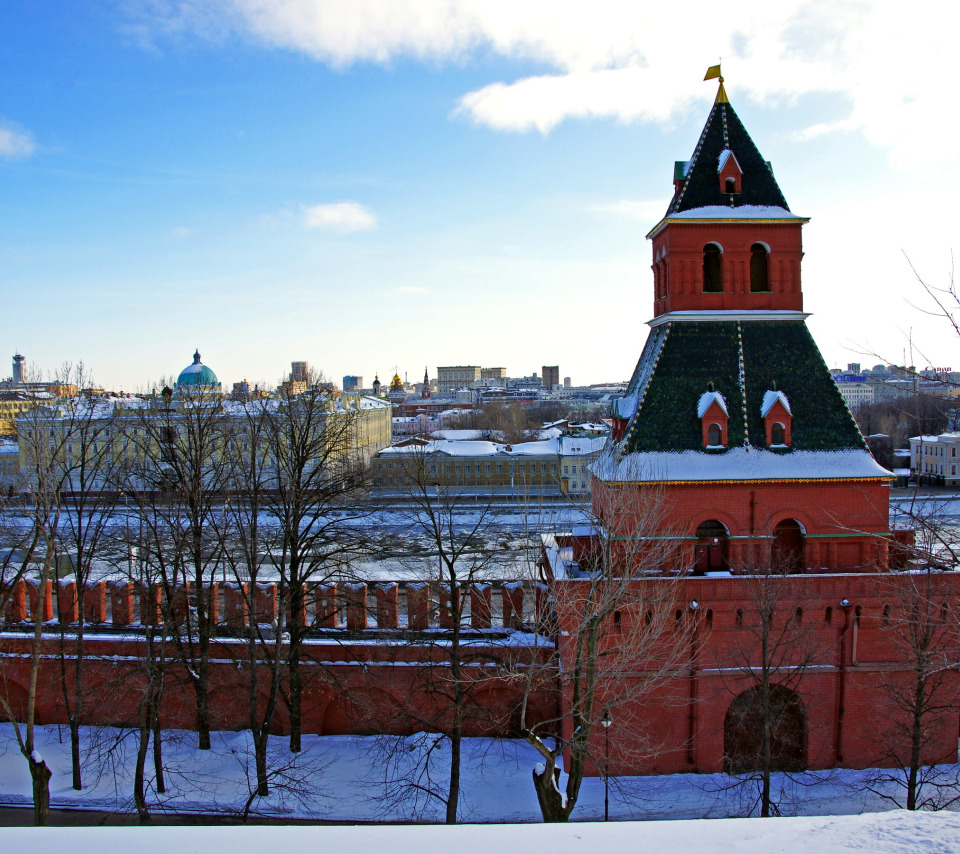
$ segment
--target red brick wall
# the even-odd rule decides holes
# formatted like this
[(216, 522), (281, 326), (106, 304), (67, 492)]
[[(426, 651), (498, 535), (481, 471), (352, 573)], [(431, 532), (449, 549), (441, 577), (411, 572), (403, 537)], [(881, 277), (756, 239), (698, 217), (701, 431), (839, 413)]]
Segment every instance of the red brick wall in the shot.
[[(774, 608), (774, 632), (802, 606), (802, 629), (782, 664), (788, 669), (805, 663), (797, 689), (806, 713), (806, 763), (811, 770), (838, 767), (859, 768), (890, 765), (891, 746), (904, 757), (908, 746), (894, 726), (906, 721), (893, 702), (892, 686), (909, 687), (912, 679), (907, 650), (892, 627), (905, 607), (889, 577), (861, 573), (788, 577)], [(723, 771), (725, 714), (736, 695), (756, 684), (747, 671), (761, 663), (756, 628), (759, 623), (757, 597), (750, 592), (751, 578), (691, 578), (637, 582), (641, 584), (671, 584), (675, 608), (682, 612), (684, 646), (666, 681), (622, 706), (609, 697), (614, 723), (610, 727), (611, 774), (628, 774)], [(925, 760), (956, 763), (960, 708), (949, 700), (957, 699), (960, 677), (951, 670), (941, 694), (949, 710), (929, 717)], [(557, 583), (558, 613), (575, 613), (562, 599), (584, 595), (583, 582)], [(941, 591), (954, 610), (960, 603), (960, 578), (943, 577)], [(593, 735), (596, 764), (591, 773), (600, 774), (604, 734), (599, 727)], [(656, 670), (656, 661), (635, 662), (636, 671)], [(571, 669), (570, 650), (560, 644), (564, 668)], [(626, 611), (620, 620), (642, 619), (641, 613)], [(617, 634), (610, 632), (606, 643), (617, 644)], [(574, 626), (561, 623), (560, 630), (572, 632)], [(884, 606), (891, 608), (885, 620)]]

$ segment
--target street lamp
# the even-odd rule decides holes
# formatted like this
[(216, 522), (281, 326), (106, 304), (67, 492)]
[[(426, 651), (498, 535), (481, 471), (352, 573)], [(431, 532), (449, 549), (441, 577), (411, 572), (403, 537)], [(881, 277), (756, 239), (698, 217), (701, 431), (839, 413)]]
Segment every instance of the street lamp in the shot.
[(600, 721), (604, 729), (605, 741), (605, 760), (604, 783), (604, 822), (609, 821), (609, 728), (612, 722), (612, 718), (607, 708)]

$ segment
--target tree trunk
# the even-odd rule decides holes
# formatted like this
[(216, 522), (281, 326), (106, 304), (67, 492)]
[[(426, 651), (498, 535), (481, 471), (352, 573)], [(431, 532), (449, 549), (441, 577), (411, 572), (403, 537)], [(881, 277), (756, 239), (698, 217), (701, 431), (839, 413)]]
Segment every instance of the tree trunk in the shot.
[(302, 684), (299, 663), (299, 644), (291, 641), (289, 657), (290, 722), (290, 752), (299, 752), (301, 748), (302, 716)]
[(78, 791), (82, 789), (81, 762), (80, 737), (80, 723), (78, 714), (70, 715), (69, 722), (71, 749), (72, 783), (72, 788)]
[(139, 729), (139, 737), (134, 776), (134, 800), (140, 824), (146, 824), (150, 822), (151, 817), (147, 806), (145, 794), (145, 767), (150, 737), (151, 728), (149, 724), (150, 711), (144, 707), (141, 712), (141, 719)]
[(257, 779), (257, 794), (261, 797), (267, 797), (270, 793), (268, 778), (267, 763), (268, 732), (265, 728), (254, 735), (255, 758)]
[(49, 822), (50, 799), (49, 790), (49, 781), (52, 775), (44, 761), (34, 752), (28, 759), (32, 784), (34, 811), (34, 826), (46, 826)]
[(537, 795), (543, 821), (547, 823), (567, 822), (570, 815), (564, 805), (564, 800), (559, 790), (560, 771), (551, 761), (542, 774), (538, 774), (536, 767), (532, 772), (535, 789)]
[[(455, 720), (454, 731), (450, 738), (451, 746), (450, 775), (446, 807), (445, 824), (457, 824), (457, 819), (461, 777), (462, 722)], [(460, 710), (455, 710), (455, 719), (459, 719), (461, 715)]]
[(158, 794), (166, 793), (162, 754), (162, 731), (159, 718), (160, 696), (159, 689), (152, 703), (153, 758), (155, 775), (155, 787)]
[(198, 739), (198, 750), (211, 750), (211, 744), (208, 693), (208, 682), (202, 660), (197, 674), (198, 678), (194, 680), (194, 685), (196, 697), (196, 724)]

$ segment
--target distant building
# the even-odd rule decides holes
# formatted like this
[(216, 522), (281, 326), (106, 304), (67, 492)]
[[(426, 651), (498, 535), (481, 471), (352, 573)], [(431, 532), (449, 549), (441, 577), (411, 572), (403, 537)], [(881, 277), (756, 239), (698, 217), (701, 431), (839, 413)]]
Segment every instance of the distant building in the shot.
[(502, 367), (492, 367), (488, 368), (481, 368), (481, 379), (488, 380), (486, 379), (497, 380), (505, 380), (507, 376), (506, 368)]
[(0, 392), (21, 392), (31, 396), (51, 396), (56, 398), (76, 396), (78, 389), (74, 383), (56, 381), (42, 382), (26, 381), (24, 368), (25, 358), (17, 353), (13, 358), (13, 370), (11, 379), (0, 382)]
[(960, 462), (960, 432), (950, 432), (937, 435), (917, 436), (909, 439), (910, 449), (910, 465), (911, 473), (923, 482), (952, 486), (960, 485), (960, 474), (957, 467)]
[(295, 382), (309, 383), (309, 374), (308, 363), (305, 361), (295, 361), (291, 363), (291, 372), (290, 379)]
[(363, 388), (363, 377), (355, 375), (345, 375), (342, 379), (342, 388), (344, 392), (350, 392), (357, 391)]
[(471, 387), (481, 379), (481, 366), (437, 366), (437, 390), (440, 395), (448, 394), (462, 387)]
[(542, 376), (542, 383), (543, 387), (549, 390), (553, 389), (556, 386), (560, 385), (559, 366), (545, 366), (542, 367), (543, 378)]
[[(409, 438), (379, 452), (372, 461), (374, 487), (390, 491), (401, 490), (412, 485), (415, 455), (425, 455), (426, 474), (435, 484), (477, 494), (557, 495), (563, 493), (588, 495), (591, 488), (590, 464), (597, 458), (608, 441), (608, 437), (551, 436), (551, 438), (511, 445), (473, 438), (457, 441), (440, 438)], [(463, 431), (474, 436), (476, 431)]]

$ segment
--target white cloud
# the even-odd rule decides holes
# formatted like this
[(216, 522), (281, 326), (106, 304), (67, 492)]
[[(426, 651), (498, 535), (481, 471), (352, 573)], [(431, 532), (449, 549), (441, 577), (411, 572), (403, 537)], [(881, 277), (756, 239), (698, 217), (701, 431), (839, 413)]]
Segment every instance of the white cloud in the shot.
[(428, 288), (416, 286), (401, 286), (396, 288), (396, 292), (403, 294), (418, 294), (420, 295), (429, 293)]
[(329, 230), (344, 233), (371, 230), (377, 227), (378, 221), (376, 215), (363, 205), (355, 202), (340, 202), (302, 207), (304, 218), (304, 226), (309, 229)]
[(35, 151), (35, 145), (31, 133), (9, 124), (0, 124), (0, 157), (8, 159), (16, 159), (28, 157)]
[(840, 93), (849, 102), (849, 114), (829, 126), (859, 131), (874, 144), (889, 149), (894, 163), (903, 166), (950, 162), (960, 155), (960, 137), (953, 132), (954, 40), (960, 25), (960, 4), (942, 4), (933, 20), (919, 10), (908, 12), (892, 0), (861, 0), (840, 4), (823, 0), (787, 0), (762, 4), (752, 0), (688, 0), (682, 7), (623, 0), (412, 0), (153, 0), (136, 26), (161, 33), (189, 32), (217, 39), (233, 33), (279, 49), (295, 50), (338, 68), (359, 62), (386, 63), (405, 56), (436, 62), (460, 62), (486, 54), (539, 64), (545, 71), (519, 80), (494, 82), (462, 96), (453, 113), (499, 130), (548, 132), (564, 120), (604, 117), (626, 122), (667, 123), (694, 99), (708, 100), (715, 89), (699, 80), (705, 67), (722, 57), (732, 99), (746, 96), (765, 101), (791, 99), (807, 93)]
[(194, 233), (194, 229), (182, 226), (172, 227), (170, 231), (170, 237), (179, 240), (185, 239), (189, 237)]

